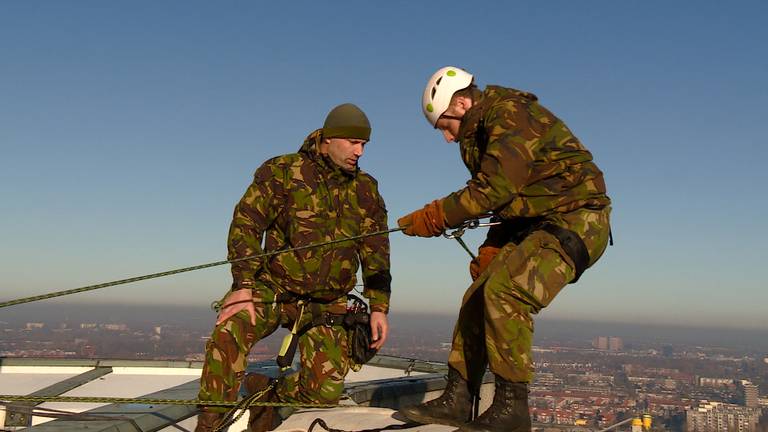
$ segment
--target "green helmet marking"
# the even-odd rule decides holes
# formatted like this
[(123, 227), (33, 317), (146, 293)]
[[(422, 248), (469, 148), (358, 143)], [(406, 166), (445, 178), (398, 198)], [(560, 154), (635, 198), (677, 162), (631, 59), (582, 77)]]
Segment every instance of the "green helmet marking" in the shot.
[(446, 75), (452, 77), (456, 75), (456, 72), (453, 70), (448, 70), (446, 73)]
[(426, 105), (426, 110), (429, 112), (433, 112), (434, 110), (433, 106), (431, 103)]

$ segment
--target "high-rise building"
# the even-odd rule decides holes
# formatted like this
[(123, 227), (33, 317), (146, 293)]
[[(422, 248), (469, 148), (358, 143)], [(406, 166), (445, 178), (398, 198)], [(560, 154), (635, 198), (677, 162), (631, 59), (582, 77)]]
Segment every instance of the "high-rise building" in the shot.
[(759, 407), (759, 397), (758, 386), (754, 385), (754, 384), (747, 380), (741, 380), (739, 386), (741, 393), (741, 399), (743, 403), (746, 407), (754, 408)]
[(691, 409), (686, 410), (687, 432), (730, 432), (734, 431), (743, 432), (752, 432), (756, 431), (760, 415), (760, 409), (724, 403), (702, 401), (698, 406)]
[(599, 336), (595, 338), (594, 338), (592, 343), (593, 347), (594, 348), (600, 350), (607, 350), (608, 348), (608, 337), (604, 336)]
[(608, 340), (608, 350), (613, 351), (619, 351), (623, 350), (623, 340), (619, 337), (609, 337)]
[(592, 344), (593, 348), (600, 350), (621, 351), (623, 348), (623, 341), (620, 337), (608, 336), (598, 336), (593, 339)]

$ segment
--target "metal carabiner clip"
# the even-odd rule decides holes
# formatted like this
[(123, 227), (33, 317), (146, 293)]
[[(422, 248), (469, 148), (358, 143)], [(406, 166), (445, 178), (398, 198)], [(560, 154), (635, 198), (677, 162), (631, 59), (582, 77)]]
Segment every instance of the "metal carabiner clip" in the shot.
[(493, 221), (481, 223), (478, 219), (471, 219), (464, 222), (456, 229), (450, 232), (443, 233), (443, 236), (448, 239), (455, 239), (470, 256), (474, 260), (476, 257), (471, 251), (461, 237), (462, 237), (467, 229), (475, 229), (481, 227), (488, 227), (501, 224), (501, 221)]
[(478, 219), (473, 219), (464, 222), (457, 228), (449, 233), (447, 232), (443, 234), (444, 237), (450, 239), (456, 239), (460, 238), (464, 234), (467, 229), (474, 229), (481, 225), (480, 224)]

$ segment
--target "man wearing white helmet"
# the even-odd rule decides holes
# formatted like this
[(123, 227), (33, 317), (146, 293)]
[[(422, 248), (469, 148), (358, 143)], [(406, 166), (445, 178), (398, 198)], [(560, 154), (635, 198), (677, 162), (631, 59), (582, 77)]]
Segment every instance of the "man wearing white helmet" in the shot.
[[(610, 200), (607, 195), (602, 173), (592, 160), (592, 156), (561, 120), (539, 104), (536, 95), (509, 88), (488, 85), (483, 92), (475, 86), (473, 75), (457, 67), (444, 67), (430, 78), (423, 95), (422, 108), (429, 124), (441, 131), (447, 142), (458, 142), (461, 156), (471, 175), (466, 186), (399, 219), (398, 223), (408, 235), (427, 237), (440, 235), (449, 227), (456, 227), (469, 220), (489, 216), (499, 223), (491, 228), (475, 259), (470, 264), (470, 272), (474, 281), (465, 294), (454, 332), (446, 390), (439, 399), (401, 410), (410, 420), (426, 423), (439, 423), (457, 426), (459, 431), (529, 431), (531, 426), (527, 400), (528, 384), (533, 378), (531, 347), (533, 332), (533, 315), (548, 305), (565, 285), (575, 282), (603, 253), (609, 241)], [(487, 366), (495, 374), (496, 388), (493, 403), (487, 411), (473, 420), (472, 404)]]

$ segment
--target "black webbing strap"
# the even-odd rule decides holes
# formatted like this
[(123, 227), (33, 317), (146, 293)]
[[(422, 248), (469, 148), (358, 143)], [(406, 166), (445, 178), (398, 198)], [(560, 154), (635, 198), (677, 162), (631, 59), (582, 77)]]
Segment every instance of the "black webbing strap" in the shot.
[[(312, 328), (323, 325), (328, 327), (344, 325), (347, 314), (336, 314), (322, 310), (321, 305), (326, 304), (318, 301), (307, 301), (291, 294), (281, 293), (276, 297), (276, 301), (282, 303), (292, 303), (292, 300), (306, 302), (304, 304), (309, 306), (309, 311), (311, 315), (311, 321), (287, 335), (290, 339), (285, 351), (280, 353), (276, 358), (276, 362), (282, 371), (287, 369), (291, 364), (295, 355), (300, 337)], [(301, 320), (302, 316), (303, 308), (295, 320)]]
[(545, 222), (538, 228), (551, 234), (557, 238), (564, 250), (573, 261), (575, 266), (575, 278), (569, 283), (575, 283), (589, 266), (590, 257), (586, 246), (579, 235), (572, 231), (554, 224)]
[(295, 334), (290, 334), (291, 338), (288, 348), (284, 355), (278, 355), (276, 361), (280, 368), (287, 368), (291, 363), (295, 355), (297, 349), (298, 341), (301, 336), (312, 328), (322, 325), (329, 326), (327, 327), (342, 325), (344, 324), (344, 320), (346, 315), (334, 314), (328, 312), (324, 312), (317, 315), (312, 314), (312, 321), (299, 328)]

